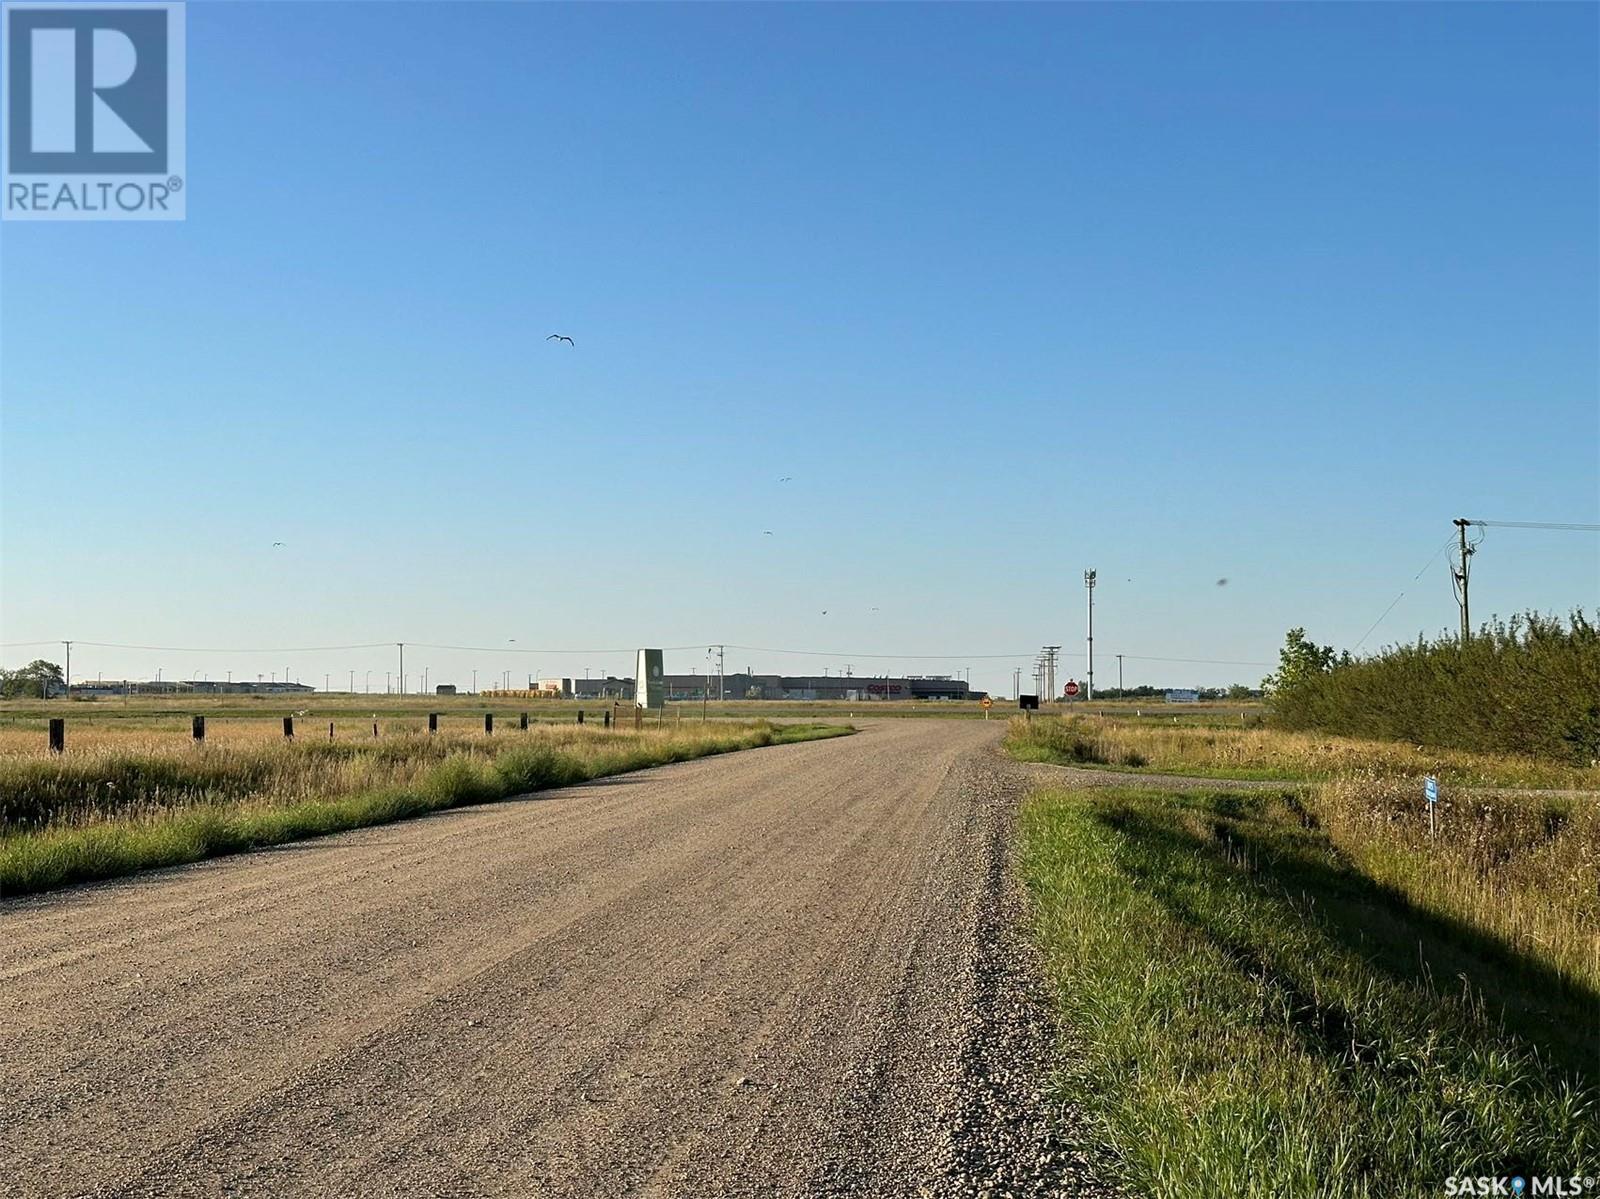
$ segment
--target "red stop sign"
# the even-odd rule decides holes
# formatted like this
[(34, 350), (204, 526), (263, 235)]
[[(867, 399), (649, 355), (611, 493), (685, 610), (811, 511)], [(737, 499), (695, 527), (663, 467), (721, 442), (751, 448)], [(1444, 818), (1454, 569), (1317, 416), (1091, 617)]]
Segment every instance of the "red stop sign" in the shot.
[(1079, 685), (1074, 681), (1069, 680), (1065, 685), (1064, 690), (1064, 694), (1069, 697), (1075, 697), (1079, 692)]

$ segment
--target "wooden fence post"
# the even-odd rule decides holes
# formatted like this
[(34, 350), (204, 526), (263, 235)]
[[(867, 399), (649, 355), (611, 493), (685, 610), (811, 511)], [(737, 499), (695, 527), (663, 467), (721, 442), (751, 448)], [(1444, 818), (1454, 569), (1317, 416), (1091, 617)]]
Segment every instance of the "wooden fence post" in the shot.
[(192, 717), (192, 737), (195, 742), (200, 743), (204, 741), (206, 734), (206, 718), (202, 715), (196, 715)]
[(529, 726), (529, 714), (523, 711), (520, 715), (520, 729), (525, 732)]
[(48, 731), (49, 749), (52, 753), (64, 753), (65, 729), (65, 723), (64, 718), (50, 718)]
[(287, 739), (293, 740), (294, 735), (294, 725), (292, 716), (285, 716), (283, 719), (283, 736)]
[(429, 713), (428, 720), (428, 730), (430, 735), (438, 733), (438, 713)]
[(493, 733), (493, 713), (485, 713), (484, 720), (484, 731), (486, 735)]

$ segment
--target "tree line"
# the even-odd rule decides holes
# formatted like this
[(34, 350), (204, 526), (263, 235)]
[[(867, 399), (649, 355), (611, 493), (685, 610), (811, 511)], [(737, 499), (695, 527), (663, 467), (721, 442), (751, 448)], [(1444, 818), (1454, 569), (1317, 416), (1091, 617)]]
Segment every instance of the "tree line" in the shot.
[(1600, 759), (1600, 626), (1580, 609), (1565, 620), (1532, 612), (1486, 623), (1469, 640), (1447, 637), (1394, 646), (1362, 659), (1314, 643), (1302, 627), (1288, 631), (1278, 670), (1262, 682), (1269, 700), (1269, 719), (1281, 727), (1404, 740), (1443, 747), (1517, 753), (1587, 765)]
[(42, 659), (37, 659), (27, 665), (15, 670), (0, 668), (0, 698), (44, 698), (48, 687), (52, 693), (57, 693), (66, 685), (61, 666)]

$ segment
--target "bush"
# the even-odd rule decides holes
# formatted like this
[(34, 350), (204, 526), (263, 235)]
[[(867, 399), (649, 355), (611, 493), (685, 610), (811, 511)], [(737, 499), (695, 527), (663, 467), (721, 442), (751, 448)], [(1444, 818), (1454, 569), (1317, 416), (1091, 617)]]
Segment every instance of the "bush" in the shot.
[(1307, 646), (1301, 630), (1293, 631), (1283, 655), (1285, 668), (1268, 680), (1271, 722), (1283, 728), (1308, 729), (1466, 749), (1521, 754), (1580, 765), (1600, 762), (1600, 628), (1580, 610), (1566, 622), (1534, 613), (1490, 623), (1465, 644), (1452, 637), (1393, 647), (1359, 660)]

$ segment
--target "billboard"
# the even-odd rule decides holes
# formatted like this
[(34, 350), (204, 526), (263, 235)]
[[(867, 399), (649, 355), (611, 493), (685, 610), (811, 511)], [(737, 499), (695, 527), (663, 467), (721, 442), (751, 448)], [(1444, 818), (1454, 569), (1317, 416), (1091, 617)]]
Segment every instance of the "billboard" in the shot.
[(1194, 689), (1173, 689), (1166, 692), (1165, 699), (1167, 703), (1194, 703), (1199, 701), (1199, 692)]
[(639, 649), (635, 677), (636, 692), (635, 703), (638, 708), (659, 709), (665, 707), (665, 694), (663, 660), (663, 651), (659, 649)]

